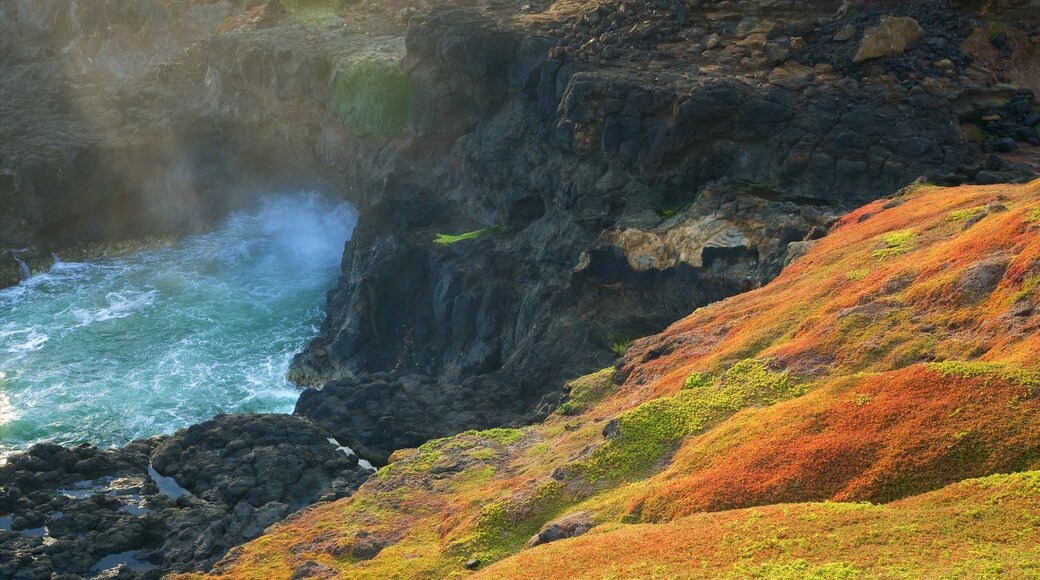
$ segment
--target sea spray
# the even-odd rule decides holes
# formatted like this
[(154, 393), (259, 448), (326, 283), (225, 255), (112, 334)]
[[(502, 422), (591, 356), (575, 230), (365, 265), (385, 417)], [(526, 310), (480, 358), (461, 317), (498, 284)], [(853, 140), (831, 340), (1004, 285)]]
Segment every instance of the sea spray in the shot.
[(14, 260), (18, 263), (19, 267), (19, 277), (21, 281), (28, 280), (31, 276), (31, 272), (27, 264), (23, 261), (17, 257), (14, 257)]
[(121, 445), (134, 438), (170, 432), (224, 412), (289, 412), (299, 393), (283, 376), (292, 356), (314, 334), (321, 319), (325, 293), (336, 283), (344, 244), (357, 221), (352, 207), (311, 194), (267, 198), (255, 210), (232, 214), (216, 232), (186, 239), (174, 245), (91, 263), (62, 262), (15, 287), (0, 291), (0, 450), (0, 456), (38, 442), (91, 443), (101, 446)]

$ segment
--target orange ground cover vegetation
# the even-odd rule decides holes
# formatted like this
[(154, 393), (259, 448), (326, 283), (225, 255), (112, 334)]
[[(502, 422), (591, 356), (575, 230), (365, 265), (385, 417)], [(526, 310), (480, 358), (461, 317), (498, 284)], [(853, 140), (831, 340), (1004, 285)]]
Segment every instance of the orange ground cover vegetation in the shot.
[[(348, 578), (444, 578), (474, 574), (463, 564), (474, 559), (487, 577), (520, 578), (738, 577), (983, 576), (1001, 573), (1021, 577), (1040, 574), (1040, 328), (1040, 180), (1028, 184), (941, 188), (916, 186), (848, 214), (804, 256), (766, 287), (702, 308), (660, 334), (634, 342), (616, 368), (574, 381), (566, 406), (537, 426), (465, 433), (401, 452), (351, 498), (310, 508), (228, 555), (211, 574), (229, 578), (341, 577)], [(525, 549), (525, 543), (548, 522), (580, 513), (595, 526), (583, 536)]]
[(643, 498), (642, 519), (654, 522), (692, 513), (785, 502), (827, 500), (884, 502), (935, 489), (962, 479), (1003, 472), (1040, 469), (1040, 399), (1037, 388), (986, 375), (973, 377), (945, 376), (920, 364), (909, 368), (834, 382), (792, 401), (765, 408), (746, 410), (701, 436), (690, 439), (679, 451), (664, 473), (654, 479), (653, 491)]
[(480, 578), (524, 579), (647, 578), (789, 578), (1036, 578), (1040, 570), (1040, 472), (996, 476), (954, 484), (939, 491), (884, 505), (835, 503), (778, 504), (765, 507), (694, 515), (665, 524), (605, 526), (573, 539), (540, 546), (500, 562), (479, 573)]

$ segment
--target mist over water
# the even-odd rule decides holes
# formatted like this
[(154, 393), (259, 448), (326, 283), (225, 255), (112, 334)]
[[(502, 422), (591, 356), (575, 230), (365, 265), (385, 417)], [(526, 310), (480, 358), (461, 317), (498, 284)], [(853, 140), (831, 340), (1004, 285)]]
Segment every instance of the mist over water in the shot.
[(290, 360), (316, 332), (321, 319), (325, 293), (335, 285), (344, 244), (357, 221), (351, 206), (307, 194), (268, 198), (255, 210), (232, 214), (216, 232), (185, 239), (171, 246), (91, 263), (62, 263), (0, 294), (0, 457), (43, 441), (69, 444), (88, 442), (103, 447), (126, 444), (129, 440), (173, 431), (224, 412), (291, 412), (300, 391), (283, 378)]

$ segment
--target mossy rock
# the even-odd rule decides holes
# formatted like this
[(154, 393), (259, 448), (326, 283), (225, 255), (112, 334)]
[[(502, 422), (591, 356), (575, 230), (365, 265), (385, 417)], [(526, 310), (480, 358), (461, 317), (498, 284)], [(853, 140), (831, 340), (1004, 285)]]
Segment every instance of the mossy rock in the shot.
[(364, 137), (391, 137), (399, 134), (407, 122), (410, 103), (410, 94), (408, 77), (395, 60), (384, 58), (365, 58), (351, 62), (336, 73), (333, 97), (333, 109), (342, 122), (356, 135)]
[(280, 0), (283, 7), (287, 12), (292, 13), (300, 11), (321, 11), (334, 12), (338, 13), (346, 3), (346, 0)]

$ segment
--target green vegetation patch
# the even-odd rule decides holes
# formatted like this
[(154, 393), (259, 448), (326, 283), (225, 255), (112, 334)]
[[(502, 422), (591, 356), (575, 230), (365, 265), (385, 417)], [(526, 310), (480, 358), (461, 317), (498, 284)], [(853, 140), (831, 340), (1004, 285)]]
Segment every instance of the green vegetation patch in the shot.
[(767, 578), (773, 580), (831, 580), (854, 579), (863, 577), (863, 571), (850, 564), (839, 562), (832, 562), (819, 565), (813, 564), (803, 559), (799, 559), (789, 562), (769, 562), (758, 565), (743, 563), (736, 564), (728, 578)]
[(467, 431), (461, 434), (498, 443), (502, 445), (509, 445), (515, 443), (525, 436), (525, 432), (519, 429), (501, 428), (494, 428), (482, 431), (472, 430)]
[(906, 253), (914, 249), (916, 240), (918, 236), (912, 229), (907, 229), (888, 233), (881, 237), (881, 241), (884, 246), (873, 251), (872, 255), (874, 258), (881, 259)]
[(448, 246), (462, 241), (475, 239), (487, 233), (493, 232), (502, 233), (506, 231), (505, 226), (491, 226), (493, 227), (484, 228), (463, 233), (462, 234), (454, 235), (439, 233), (435, 235), (434, 242), (441, 245)]
[(629, 339), (620, 339), (612, 342), (611, 347), (611, 351), (619, 356), (623, 356), (631, 345), (632, 341)]
[(696, 372), (694, 372), (685, 380), (682, 389), (690, 389), (704, 387), (708, 386), (714, 379), (712, 377)]
[[(1025, 220), (1027, 223), (1031, 223), (1035, 222), (1040, 221), (1040, 205), (1039, 207), (1034, 208), (1030, 214)], [(1040, 126), (1038, 126), (1038, 137), (1040, 137)]]
[(573, 381), (568, 385), (569, 391), (569, 400), (559, 407), (558, 413), (564, 415), (577, 415), (584, 412), (590, 406), (616, 390), (617, 386), (613, 380), (614, 367), (609, 367), (595, 373), (581, 377)]
[(986, 211), (985, 205), (975, 207), (952, 211), (945, 217), (946, 221), (961, 221), (970, 219)]
[(772, 370), (765, 361), (746, 359), (732, 366), (713, 382), (695, 383), (672, 397), (654, 399), (618, 416), (613, 434), (607, 444), (596, 451), (585, 464), (575, 465), (576, 469), (593, 482), (602, 479), (621, 480), (641, 475), (685, 436), (699, 432), (746, 407), (771, 404), (798, 396), (805, 392), (805, 387), (785, 372)]
[(451, 552), (459, 554), (468, 559), (473, 558), (479, 559), (482, 565), (496, 561), (518, 552), (530, 537), (539, 531), (545, 521), (551, 518), (564, 504), (560, 491), (560, 484), (554, 480), (539, 484), (532, 495), (487, 504), (481, 510), (473, 533), (462, 539), (450, 548)]
[(300, 11), (328, 11), (339, 12), (345, 4), (345, 0), (280, 0), (283, 7), (290, 13)]
[(1040, 372), (1028, 370), (1005, 364), (977, 361), (946, 361), (926, 364), (929, 370), (945, 377), (952, 376), (971, 378), (981, 377), (988, 378), (994, 378), (1029, 388), (1031, 393), (1036, 393), (1040, 388)]
[(857, 270), (852, 270), (846, 273), (846, 278), (851, 281), (860, 281), (866, 278), (870, 273), (870, 269), (855, 269)]
[(399, 134), (407, 122), (410, 103), (410, 92), (407, 74), (394, 59), (383, 58), (364, 58), (352, 61), (336, 74), (333, 96), (333, 108), (338, 116), (354, 134), (364, 137), (391, 137)]

